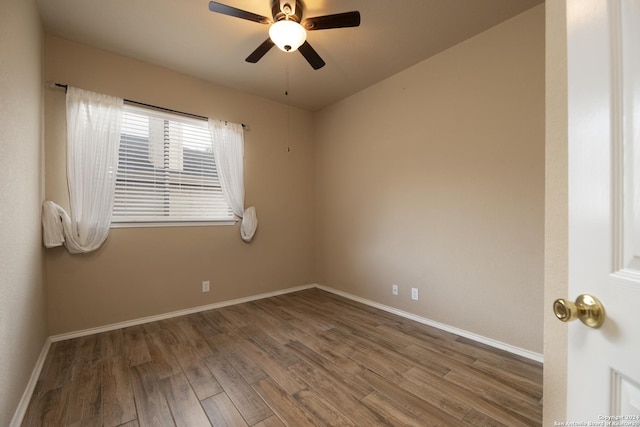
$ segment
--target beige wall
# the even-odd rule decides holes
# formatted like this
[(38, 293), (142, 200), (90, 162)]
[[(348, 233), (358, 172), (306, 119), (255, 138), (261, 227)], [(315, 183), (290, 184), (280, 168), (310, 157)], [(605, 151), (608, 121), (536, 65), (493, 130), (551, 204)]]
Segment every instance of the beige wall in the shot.
[(567, 47), (566, 0), (559, 0), (546, 2), (546, 159), (545, 246), (544, 347), (544, 425), (552, 425), (553, 421), (564, 420), (566, 416), (567, 370), (567, 326), (556, 319), (551, 309), (554, 300), (568, 295), (568, 153), (568, 136), (567, 119), (568, 115), (567, 94)]
[[(64, 248), (47, 249), (45, 259), (47, 279), (50, 334), (58, 334), (307, 284), (314, 282), (313, 223), (313, 117), (310, 113), (295, 109), (291, 111), (291, 151), (287, 152), (286, 136), (287, 111), (285, 105), (212, 84), (165, 69), (48, 35), (45, 40), (45, 63), (46, 79), (94, 91), (191, 113), (248, 124), (251, 128), (245, 135), (245, 166), (246, 204), (256, 206), (259, 222), (257, 234), (250, 245), (240, 239), (239, 226), (144, 228), (112, 229), (108, 241), (101, 249), (88, 255), (70, 256)], [(68, 202), (65, 173), (64, 90), (46, 89), (46, 197), (67, 206)], [(201, 293), (202, 280), (211, 280), (211, 293)]]
[[(543, 348), (544, 128), (544, 6), (539, 6), (363, 91), (316, 114), (316, 226), (318, 274), (319, 283), (540, 354)], [(419, 288), (420, 301), (410, 301), (410, 287)], [(391, 283), (400, 285), (400, 296), (391, 296)]]
[[(61, 248), (46, 251), (50, 332), (57, 334), (309, 283), (318, 282), (534, 352), (542, 352), (544, 155), (544, 10), (542, 5), (364, 91), (315, 115), (294, 108), (293, 151), (287, 154), (285, 141), (286, 106), (53, 36), (46, 36), (46, 79), (166, 107), (250, 124), (251, 131), (246, 133), (247, 205), (257, 205), (261, 225), (255, 240), (250, 246), (240, 241), (237, 227), (197, 227), (113, 229), (106, 245), (94, 254), (72, 257)], [(64, 160), (64, 92), (59, 89), (46, 89), (46, 197), (67, 205)], [(416, 303), (409, 300), (409, 287), (419, 287), (422, 299)], [(199, 291), (201, 280), (212, 280), (212, 292), (205, 294)], [(401, 285), (401, 296), (392, 299), (390, 289), (392, 282)], [(315, 190), (317, 209), (312, 209)]]
[(45, 312), (45, 293), (43, 278), (40, 213), (43, 192), (42, 143), (42, 31), (34, 0), (10, 0), (0, 2), (0, 425), (8, 427), (18, 403), (24, 392), (47, 335)]

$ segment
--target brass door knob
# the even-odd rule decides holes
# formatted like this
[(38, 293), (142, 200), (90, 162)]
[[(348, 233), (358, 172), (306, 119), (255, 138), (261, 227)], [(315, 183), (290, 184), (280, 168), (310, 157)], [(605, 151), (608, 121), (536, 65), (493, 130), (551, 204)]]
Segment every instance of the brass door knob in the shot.
[(564, 299), (556, 299), (553, 305), (554, 313), (558, 319), (564, 322), (568, 322), (579, 318), (585, 325), (594, 328), (598, 328), (603, 324), (605, 317), (605, 311), (603, 306), (597, 298), (588, 294), (583, 294), (578, 296), (575, 303)]

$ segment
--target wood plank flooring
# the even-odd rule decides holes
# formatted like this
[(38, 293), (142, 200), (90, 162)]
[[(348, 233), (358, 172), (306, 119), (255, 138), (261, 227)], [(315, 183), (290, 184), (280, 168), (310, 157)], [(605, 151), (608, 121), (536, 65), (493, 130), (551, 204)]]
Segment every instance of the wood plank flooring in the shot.
[(311, 289), (290, 294), (60, 342), (53, 342), (22, 426), (140, 426), (390, 426), (534, 426), (542, 424), (542, 365), (317, 289)]

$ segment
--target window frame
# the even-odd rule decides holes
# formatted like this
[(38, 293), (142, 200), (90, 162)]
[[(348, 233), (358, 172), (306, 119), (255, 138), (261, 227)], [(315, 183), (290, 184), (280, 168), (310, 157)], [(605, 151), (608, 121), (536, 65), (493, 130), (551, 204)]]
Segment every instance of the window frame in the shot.
[[(217, 179), (218, 174), (216, 161), (214, 157), (215, 175), (219, 190), (229, 213), (228, 217), (218, 219), (212, 218), (179, 218), (173, 219), (169, 216), (158, 216), (156, 220), (149, 217), (140, 220), (136, 220), (131, 218), (118, 218), (115, 213), (116, 207), (116, 200), (117, 194), (114, 194), (114, 206), (112, 209), (112, 218), (110, 228), (142, 228), (188, 226), (225, 226), (234, 225), (240, 220), (232, 211), (228, 203), (224, 198), (224, 195)], [(166, 126), (168, 121), (195, 126), (209, 130), (208, 122), (204, 119), (195, 118), (176, 112), (171, 112), (151, 106), (125, 102), (123, 109), (123, 125), (125, 120), (125, 113), (142, 115), (150, 119), (152, 118), (164, 120)], [(125, 137), (125, 126), (121, 132), (120, 148), (118, 154), (118, 168), (116, 172), (116, 185), (122, 178), (119, 177), (122, 160), (122, 144)], [(163, 168), (153, 167), (149, 152), (149, 137), (147, 137), (147, 143), (148, 161), (154, 170)], [(169, 175), (172, 173), (167, 167), (164, 174)], [(163, 144), (170, 144), (166, 137)]]

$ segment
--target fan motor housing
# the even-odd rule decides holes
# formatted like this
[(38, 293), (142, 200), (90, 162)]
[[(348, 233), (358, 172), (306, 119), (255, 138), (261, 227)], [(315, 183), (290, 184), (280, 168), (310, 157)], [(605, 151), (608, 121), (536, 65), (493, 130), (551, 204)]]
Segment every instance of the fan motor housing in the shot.
[[(298, 23), (302, 22), (303, 10), (303, 4), (301, 0), (285, 0), (284, 4), (285, 3), (289, 3), (291, 4), (295, 2), (295, 14), (288, 15), (290, 20), (292, 20)], [(272, 0), (272, 14), (274, 22), (281, 21), (279, 20), (287, 19), (287, 15), (281, 10), (281, 0)]]

